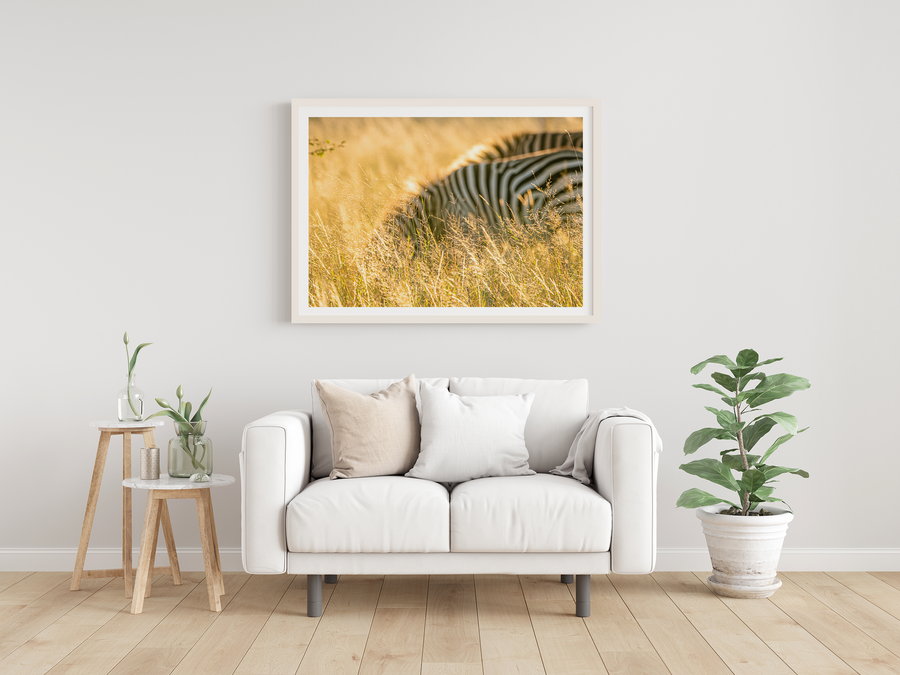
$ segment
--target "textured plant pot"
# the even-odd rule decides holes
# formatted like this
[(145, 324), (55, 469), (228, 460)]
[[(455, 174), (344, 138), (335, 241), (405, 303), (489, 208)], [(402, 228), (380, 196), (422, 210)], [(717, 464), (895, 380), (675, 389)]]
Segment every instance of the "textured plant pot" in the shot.
[(763, 598), (771, 596), (782, 584), (776, 575), (776, 570), (788, 524), (793, 518), (793, 514), (783, 509), (766, 505), (765, 509), (776, 515), (768, 516), (742, 516), (720, 515), (723, 505), (699, 507), (696, 512), (702, 524), (714, 573), (708, 579), (710, 585), (717, 594), (737, 598)]

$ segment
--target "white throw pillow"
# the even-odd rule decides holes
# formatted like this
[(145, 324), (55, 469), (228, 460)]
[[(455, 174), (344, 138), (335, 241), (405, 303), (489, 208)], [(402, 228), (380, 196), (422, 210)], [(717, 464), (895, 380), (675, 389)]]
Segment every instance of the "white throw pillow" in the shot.
[(421, 413), (421, 450), (415, 465), (406, 476), (441, 482), (455, 483), (483, 477), (529, 475), (535, 473), (528, 466), (528, 452), (525, 442), (525, 425), (534, 397), (532, 393), (496, 396), (460, 396), (422, 382), (420, 389)]

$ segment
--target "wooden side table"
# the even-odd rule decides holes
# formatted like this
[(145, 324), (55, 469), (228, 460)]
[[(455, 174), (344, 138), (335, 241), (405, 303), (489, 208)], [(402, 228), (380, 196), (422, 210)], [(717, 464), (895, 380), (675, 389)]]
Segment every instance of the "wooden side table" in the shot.
[[(201, 483), (191, 482), (189, 478), (176, 478), (162, 473), (159, 480), (141, 480), (138, 476), (123, 480), (123, 487), (148, 490), (147, 504), (141, 541), (139, 564), (136, 575), (131, 611), (132, 615), (141, 613), (145, 596), (150, 595), (150, 569), (158, 573), (154, 565), (160, 523), (163, 514), (167, 514), (166, 499), (195, 499), (196, 503), (210, 607), (211, 611), (221, 611), (221, 597), (225, 592), (210, 491), (214, 487), (226, 486), (235, 483), (235, 477), (221, 474), (211, 474), (209, 482)], [(170, 559), (177, 559), (174, 540), (167, 537), (166, 544)]]
[[(82, 578), (124, 577), (126, 597), (131, 597), (133, 572), (132, 557), (132, 497), (130, 489), (123, 487), (122, 506), (122, 568), (99, 570), (83, 570), (110, 442), (112, 436), (121, 435), (123, 440), (123, 479), (132, 476), (131, 434), (141, 434), (145, 447), (155, 446), (154, 428), (163, 425), (163, 420), (156, 419), (151, 421), (133, 422), (105, 421), (89, 423), (100, 430), (100, 435), (72, 580), (70, 590), (79, 590)], [(153, 570), (160, 574), (172, 574), (176, 584), (182, 583), (176, 557), (172, 563), (169, 567)], [(163, 514), (162, 524), (167, 543), (174, 543), (168, 511)]]

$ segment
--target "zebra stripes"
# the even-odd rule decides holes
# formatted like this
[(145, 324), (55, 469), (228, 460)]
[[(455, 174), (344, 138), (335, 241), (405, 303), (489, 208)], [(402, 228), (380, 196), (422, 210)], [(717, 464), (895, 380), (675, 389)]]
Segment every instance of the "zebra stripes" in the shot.
[(487, 161), (513, 157), (553, 149), (576, 148), (583, 149), (583, 132), (541, 132), (539, 133), (522, 133), (509, 136), (483, 147), (478, 158), (482, 161)]
[(548, 207), (561, 214), (576, 214), (581, 212), (581, 201), (583, 186), (583, 150), (575, 148), (546, 150), (520, 156), (468, 164), (452, 171), (439, 180), (425, 186), (394, 217), (394, 222), (407, 237), (415, 238), (429, 230), (437, 240), (442, 236), (448, 218), (466, 219), (475, 216), (485, 221), (491, 228), (501, 227), (504, 219), (513, 219), (520, 223), (532, 222), (534, 213)]

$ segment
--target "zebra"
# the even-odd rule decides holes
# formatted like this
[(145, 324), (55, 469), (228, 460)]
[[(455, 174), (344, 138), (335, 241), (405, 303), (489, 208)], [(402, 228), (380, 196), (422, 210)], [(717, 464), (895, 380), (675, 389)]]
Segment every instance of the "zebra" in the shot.
[(496, 142), (487, 145), (481, 156), (481, 160), (495, 160), (533, 153), (553, 149), (576, 148), (583, 148), (583, 132), (541, 132), (539, 133), (522, 133), (508, 136)]
[(446, 219), (458, 218), (462, 220), (475, 216), (481, 218), (493, 229), (500, 229), (504, 219), (512, 219), (521, 224), (532, 222), (532, 216), (541, 209), (549, 208), (561, 214), (579, 214), (582, 208), (583, 170), (583, 150), (574, 148), (559, 150), (549, 150), (498, 160), (467, 164), (450, 172), (442, 178), (426, 185), (398, 211), (393, 214), (393, 221), (408, 238), (415, 239), (429, 232), (438, 240), (443, 236)]

